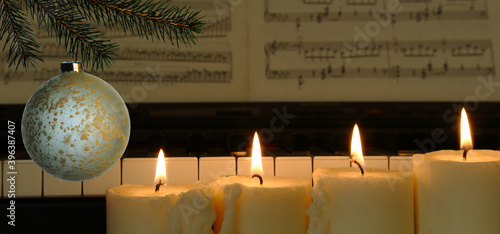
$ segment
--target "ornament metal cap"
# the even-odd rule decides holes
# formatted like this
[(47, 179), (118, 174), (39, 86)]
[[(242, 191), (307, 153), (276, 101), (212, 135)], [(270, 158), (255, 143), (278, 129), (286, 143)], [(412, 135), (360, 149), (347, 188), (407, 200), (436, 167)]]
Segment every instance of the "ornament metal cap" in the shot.
[(63, 72), (67, 72), (74, 71), (78, 72), (83, 71), (82, 62), (80, 61), (74, 61), (72, 62), (62, 62), (60, 66), (60, 71)]

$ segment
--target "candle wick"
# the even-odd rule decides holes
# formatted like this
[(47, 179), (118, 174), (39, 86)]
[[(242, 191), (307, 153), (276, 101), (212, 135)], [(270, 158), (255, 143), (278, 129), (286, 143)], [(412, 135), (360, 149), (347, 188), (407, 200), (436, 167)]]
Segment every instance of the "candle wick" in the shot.
[(161, 179), (157, 185), (156, 183), (155, 192), (159, 191), (161, 185), (166, 186), (166, 183), (165, 182), (161, 182)]
[(261, 185), (263, 184), (263, 180), (262, 176), (261, 176), (258, 174), (254, 174), (254, 176), (253, 174), (251, 178), (255, 178), (255, 177), (259, 178), (260, 182), (260, 186)]
[(471, 148), (467, 147), (465, 149), (464, 147), (463, 156), (463, 160), (466, 161), (467, 159), (467, 154), (470, 149)]
[(362, 175), (364, 175), (364, 170), (360, 163), (356, 160), (352, 159), (351, 158), (351, 162), (355, 163), (359, 168), (361, 172)]

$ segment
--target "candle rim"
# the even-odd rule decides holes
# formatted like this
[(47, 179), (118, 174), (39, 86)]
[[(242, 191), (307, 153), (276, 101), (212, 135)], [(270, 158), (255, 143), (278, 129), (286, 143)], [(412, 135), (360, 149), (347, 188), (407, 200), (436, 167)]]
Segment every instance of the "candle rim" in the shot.
[(192, 184), (170, 185), (162, 187), (158, 192), (154, 192), (154, 185), (124, 184), (118, 186), (106, 189), (106, 195), (111, 194), (115, 196), (124, 197), (149, 198), (160, 197), (165, 197), (171, 195), (178, 195), (201, 186), (201, 185)]
[(446, 162), (453, 161), (451, 162), (472, 163), (493, 162), (500, 161), (500, 151), (493, 150), (477, 149), (473, 149), (468, 152), (467, 160), (464, 161), (462, 158), (463, 150), (442, 150), (430, 152), (422, 154), (416, 154), (412, 156), (418, 160), (424, 160), (425, 162), (434, 161)]
[(313, 177), (321, 175), (322, 176), (328, 177), (363, 178), (376, 178), (399, 177), (403, 177), (410, 176), (414, 173), (411, 171), (392, 170), (370, 167), (364, 169), (368, 172), (363, 176), (360, 174), (358, 169), (354, 167), (346, 167), (342, 168), (317, 168), (313, 173)]
[[(263, 189), (268, 189), (283, 188), (290, 187), (290, 184), (294, 183), (298, 186), (311, 185), (311, 180), (309, 179), (288, 177), (267, 177), (264, 183), (260, 186), (258, 179), (254, 178), (253, 179), (248, 176), (238, 175), (232, 175), (230, 176), (225, 176), (219, 177), (215, 179), (211, 182), (211, 185), (220, 185), (225, 186), (229, 185), (240, 184), (245, 187), (259, 187)], [(278, 183), (287, 183), (282, 185)]]

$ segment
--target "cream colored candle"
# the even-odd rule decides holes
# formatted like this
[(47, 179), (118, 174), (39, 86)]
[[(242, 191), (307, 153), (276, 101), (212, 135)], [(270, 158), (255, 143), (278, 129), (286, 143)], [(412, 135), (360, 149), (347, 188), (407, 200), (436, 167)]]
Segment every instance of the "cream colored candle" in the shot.
[(413, 156), (414, 171), (416, 180), (417, 215), (418, 233), (423, 234), (430, 234), (434, 233), (445, 234), (467, 233), (496, 234), (500, 233), (500, 151), (482, 150), (470, 150), (467, 154), (467, 159), (463, 160), (463, 151), (446, 150)]
[(313, 174), (314, 185), (310, 192), (313, 200), (308, 210), (310, 221), (308, 234), (320, 234), (337, 233), (346, 234), (351, 233), (355, 234), (372, 233), (395, 233), (399, 234), (414, 233), (414, 220), (413, 177), (411, 172), (395, 171), (376, 169), (367, 169), (363, 177), (357, 168), (317, 168)]
[(154, 181), (154, 185), (123, 185), (106, 190), (107, 234), (144, 234), (206, 234), (213, 233), (212, 226), (215, 219), (215, 213), (213, 203), (213, 190), (209, 187), (201, 183), (185, 185), (167, 185), (166, 168), (164, 155), (162, 150), (160, 150), (157, 161), (156, 174)]
[(447, 150), (418, 155), (414, 155), (413, 161), (416, 184), (417, 232), (421, 234), (435, 233), (444, 234), (467, 233), (496, 234), (500, 233), (500, 151), (484, 150), (472, 150), (472, 139), (466, 111), (462, 108), (460, 130), (462, 150), (458, 151)]
[(194, 234), (204, 234), (213, 233), (211, 228), (215, 218), (215, 213), (212, 200), (213, 194), (209, 187), (192, 184), (190, 185), (170, 185), (166, 187), (161, 187), (159, 191), (155, 192), (155, 187), (151, 185), (123, 185), (106, 190), (107, 234), (141, 234), (143, 233), (152, 234), (156, 233), (161, 234), (171, 233)]
[(214, 201), (217, 217), (214, 227), (214, 232), (224, 234), (306, 234), (309, 220), (306, 211), (311, 199), (307, 192), (311, 187), (311, 181), (305, 179), (287, 178), (265, 178), (262, 167), (261, 152), (260, 145), (257, 133), (255, 132), (252, 149), (252, 157), (251, 174), (259, 178), (252, 178), (245, 176), (238, 176), (220, 177), (211, 182), (215, 194)]
[(314, 186), (310, 191), (313, 201), (308, 210), (310, 220), (308, 234), (346, 234), (350, 233), (357, 234), (388, 233), (407, 234), (414, 233), (414, 210), (413, 187), (413, 177), (412, 172), (394, 171), (375, 169), (364, 170), (365, 166), (363, 155), (361, 139), (357, 123), (353, 130), (351, 145), (351, 161), (356, 168), (319, 168), (314, 171), (313, 176)]
[(214, 201), (217, 217), (214, 227), (214, 232), (224, 234), (293, 234), (306, 234), (309, 220), (306, 211), (310, 203), (311, 199), (307, 192), (311, 186), (311, 181), (305, 179), (285, 178), (266, 178), (261, 186), (259, 180), (241, 176), (230, 176), (228, 177), (219, 177), (210, 184), (214, 187), (215, 196)]

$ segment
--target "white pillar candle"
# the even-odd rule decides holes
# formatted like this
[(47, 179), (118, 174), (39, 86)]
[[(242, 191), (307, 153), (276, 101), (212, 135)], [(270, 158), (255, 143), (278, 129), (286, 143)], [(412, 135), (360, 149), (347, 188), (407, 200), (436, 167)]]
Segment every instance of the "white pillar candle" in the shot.
[(461, 151), (439, 151), (421, 155), (414, 155), (413, 162), (416, 184), (417, 232), (422, 234), (433, 233), (445, 234), (468, 233), (496, 234), (500, 233), (500, 151), (484, 150), (472, 150), (472, 139), (466, 111), (462, 109), (460, 125)]
[(140, 234), (144, 233), (153, 234), (179, 233), (186, 234), (205, 234), (212, 233), (212, 225), (215, 219), (215, 212), (213, 208), (213, 194), (211, 189), (207, 186), (193, 184), (189, 185), (176, 185), (164, 187), (160, 187), (160, 190), (155, 192), (155, 186), (149, 185), (123, 185), (106, 190), (107, 234)]
[(314, 185), (310, 192), (313, 200), (308, 210), (310, 221), (308, 234), (349, 233), (357, 234), (370, 233), (396, 233), (401, 234), (414, 233), (414, 211), (413, 188), (413, 177), (411, 172), (393, 171), (378, 169), (367, 169), (363, 177), (357, 168), (317, 168), (313, 174)]
[(151, 234), (206, 234), (213, 233), (212, 226), (215, 219), (215, 213), (213, 203), (213, 192), (211, 188), (201, 183), (182, 185), (167, 185), (166, 167), (164, 155), (162, 150), (160, 150), (157, 161), (156, 174), (154, 181), (155, 186), (149, 185), (123, 185), (106, 190), (107, 234), (140, 234), (144, 233)]
[(266, 178), (261, 186), (259, 180), (241, 176), (230, 176), (228, 177), (219, 177), (210, 184), (214, 187), (215, 196), (214, 201), (217, 217), (214, 227), (214, 232), (224, 234), (253, 234), (257, 233), (262, 234), (306, 234), (309, 220), (306, 211), (310, 203), (311, 199), (307, 192), (311, 186), (311, 181), (306, 179), (290, 178)]
[(418, 233), (425, 234), (437, 233), (442, 234), (470, 233), (493, 234), (500, 234), (500, 152), (488, 150), (470, 150), (467, 154), (467, 160), (463, 160), (463, 151), (446, 150), (413, 156), (414, 171), (416, 180), (417, 215)]
[(353, 233), (353, 234), (390, 233), (407, 234), (414, 233), (414, 210), (413, 187), (413, 177), (412, 172), (392, 171), (381, 169), (368, 169), (366, 173), (364, 169), (365, 165), (362, 150), (362, 145), (359, 130), (356, 123), (353, 130), (351, 145), (351, 161), (357, 168), (319, 168), (314, 171), (313, 176), (314, 186), (310, 191), (313, 201), (308, 211), (311, 220), (309, 226), (308, 234)]
[(281, 234), (305, 234), (308, 226), (308, 218), (306, 210), (311, 201), (310, 197), (307, 193), (311, 186), (311, 181), (306, 179), (290, 178), (264, 178), (262, 163), (262, 156), (258, 136), (255, 132), (252, 149), (252, 156), (251, 171), (252, 177), (258, 177), (258, 179), (253, 179), (247, 176), (238, 176), (220, 177), (211, 182), (215, 194), (214, 202), (217, 218), (214, 224), (214, 232), (224, 234)]

